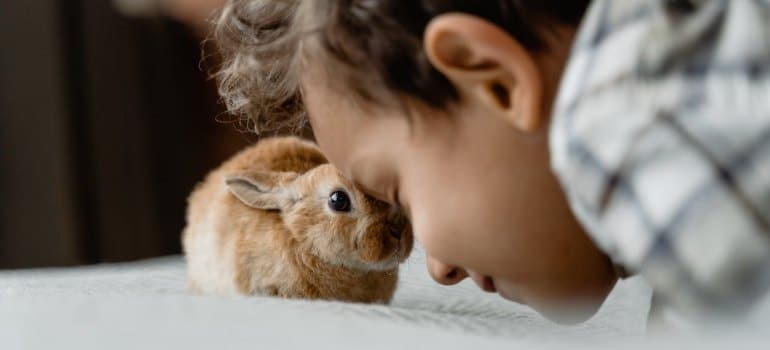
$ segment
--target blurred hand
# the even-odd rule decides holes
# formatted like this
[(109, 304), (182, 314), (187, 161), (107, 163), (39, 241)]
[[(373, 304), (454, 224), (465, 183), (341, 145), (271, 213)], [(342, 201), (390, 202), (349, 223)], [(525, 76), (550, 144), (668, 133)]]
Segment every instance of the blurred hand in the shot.
[(166, 15), (190, 26), (194, 28), (206, 30), (209, 25), (208, 21), (213, 13), (223, 5), (226, 0), (156, 0), (161, 2), (161, 8)]
[(114, 5), (118, 11), (125, 15), (133, 17), (143, 17), (166, 16), (187, 25), (203, 36), (208, 33), (209, 27), (209, 20), (213, 13), (223, 5), (226, 0), (113, 0)]

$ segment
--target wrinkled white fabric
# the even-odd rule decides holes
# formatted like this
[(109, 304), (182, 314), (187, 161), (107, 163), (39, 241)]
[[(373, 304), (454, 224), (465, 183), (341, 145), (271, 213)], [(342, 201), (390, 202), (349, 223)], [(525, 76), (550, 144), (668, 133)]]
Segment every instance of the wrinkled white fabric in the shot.
[[(595, 317), (582, 325), (560, 326), (549, 322), (527, 307), (506, 301), (496, 295), (482, 292), (470, 280), (453, 287), (439, 286), (428, 277), (423, 252), (417, 251), (401, 268), (399, 287), (391, 305), (368, 305), (321, 301), (306, 301), (259, 297), (228, 298), (192, 295), (184, 289), (185, 265), (182, 257), (171, 257), (124, 264), (109, 264), (86, 267), (12, 271), (0, 271), (0, 348), (59, 348), (60, 344), (90, 348), (136, 348), (150, 340), (156, 345), (182, 344), (194, 348), (223, 348), (251, 346), (261, 349), (296, 348), (337, 345), (341, 348), (400, 348), (404, 346), (441, 349), (497, 346), (529, 348), (537, 346), (557, 346), (563, 342), (639, 338), (644, 334), (650, 289), (639, 279), (622, 283)], [(18, 347), (5, 347), (12, 339)]]

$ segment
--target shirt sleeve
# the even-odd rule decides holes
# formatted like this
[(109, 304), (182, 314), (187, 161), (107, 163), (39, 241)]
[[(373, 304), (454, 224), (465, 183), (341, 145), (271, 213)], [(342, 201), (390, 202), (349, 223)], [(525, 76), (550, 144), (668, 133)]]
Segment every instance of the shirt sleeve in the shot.
[(693, 318), (709, 318), (717, 315), (740, 314), (749, 308), (770, 287), (770, 1), (756, 0), (723, 1), (713, 0), (596, 0), (584, 19), (561, 84), (550, 129), (552, 166), (566, 192), (574, 212), (599, 247), (617, 263), (643, 275), (670, 305)]

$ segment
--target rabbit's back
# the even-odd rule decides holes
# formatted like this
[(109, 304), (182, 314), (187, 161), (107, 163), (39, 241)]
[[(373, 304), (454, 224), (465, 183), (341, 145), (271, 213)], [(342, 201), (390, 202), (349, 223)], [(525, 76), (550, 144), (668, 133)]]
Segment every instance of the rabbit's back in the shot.
[(220, 169), (229, 172), (235, 172), (253, 169), (287, 172), (304, 173), (319, 165), (327, 163), (327, 160), (315, 144), (295, 137), (277, 137), (263, 140), (241, 151), (224, 163)]
[(264, 285), (271, 285), (271, 280), (285, 280), (290, 272), (287, 267), (274, 262), (290, 247), (289, 237), (278, 213), (265, 211), (247, 207), (230, 194), (225, 184), (225, 179), (228, 175), (253, 170), (266, 170), (303, 173), (327, 161), (315, 144), (292, 137), (266, 139), (239, 152), (213, 171), (197, 186), (188, 199), (187, 225), (183, 233), (183, 245), (188, 265), (188, 280), (191, 288), (207, 294), (226, 294), (247, 293), (274, 294), (256, 285), (252, 279), (256, 271)]

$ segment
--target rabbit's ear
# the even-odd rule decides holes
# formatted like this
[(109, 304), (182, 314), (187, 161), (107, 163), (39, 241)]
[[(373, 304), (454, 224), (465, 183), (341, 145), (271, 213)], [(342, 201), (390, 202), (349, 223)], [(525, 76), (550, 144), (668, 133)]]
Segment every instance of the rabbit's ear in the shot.
[(287, 206), (294, 202), (294, 182), (299, 174), (288, 172), (278, 172), (264, 171), (262, 172), (253, 172), (242, 174), (236, 174), (227, 176), (225, 182), (230, 192), (242, 202), (247, 205), (254, 208), (268, 210), (281, 210)]

